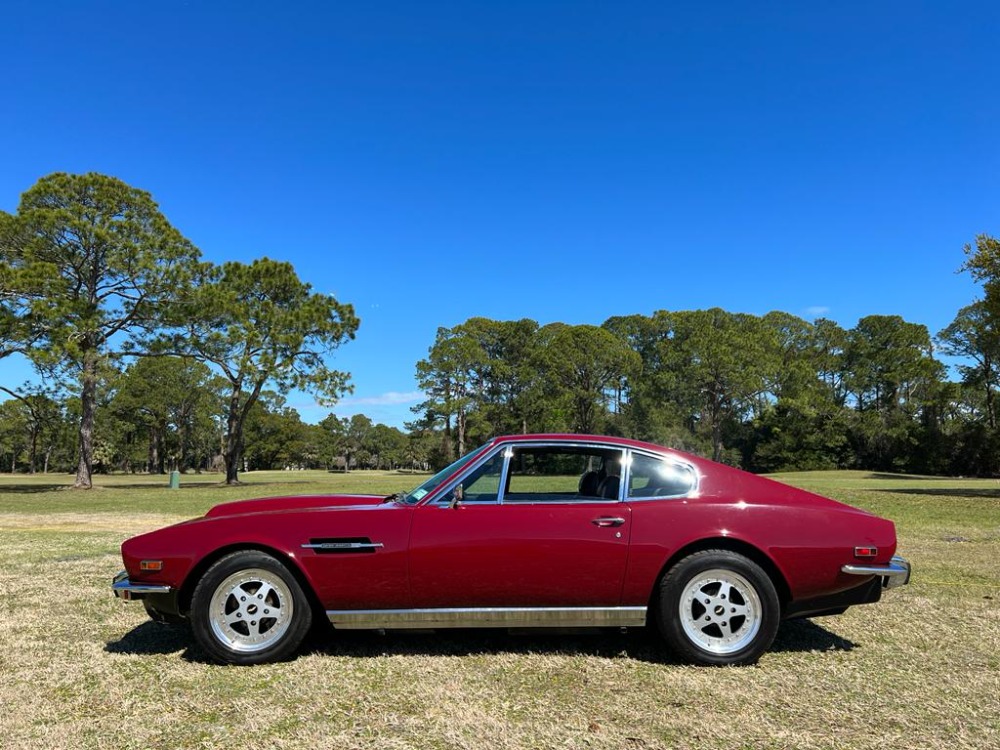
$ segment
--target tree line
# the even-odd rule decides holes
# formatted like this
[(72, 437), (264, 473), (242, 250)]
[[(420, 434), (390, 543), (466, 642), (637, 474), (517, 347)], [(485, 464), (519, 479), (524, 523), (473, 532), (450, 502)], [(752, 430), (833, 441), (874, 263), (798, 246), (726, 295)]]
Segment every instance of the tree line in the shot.
[[(93, 457), (95, 473), (223, 472), (226, 437), (226, 383), (201, 362), (179, 357), (139, 358), (122, 370), (110, 373), (100, 383), (94, 431)], [(264, 390), (244, 421), (241, 471), (296, 469), (390, 469), (425, 470), (429, 467), (429, 439), (378, 423), (361, 414), (342, 419), (330, 413), (320, 424), (307, 424), (279, 392)], [(0, 471), (31, 473), (65, 472), (76, 469), (78, 456), (79, 397), (37, 392), (0, 403)]]
[[(113, 412), (109, 408), (116, 400), (134, 435), (144, 428), (152, 441), (146, 466), (160, 467), (157, 424), (163, 425), (164, 411), (151, 412), (142, 402), (155, 399), (156, 381), (134, 378), (133, 394), (113, 388), (124, 362), (135, 361), (134, 368), (174, 368), (170, 384), (192, 395), (192, 403), (172, 405), (189, 415), (176, 421), (178, 451), (197, 451), (197, 431), (191, 428), (199, 398), (208, 398), (206, 380), (211, 375), (214, 392), (221, 397), (220, 418), (224, 425), (218, 451), (229, 483), (235, 483), (245, 463), (246, 424), (268, 388), (282, 395), (293, 389), (306, 390), (331, 403), (347, 389), (348, 375), (327, 366), (325, 356), (355, 335), (359, 322), (350, 305), (314, 291), (296, 275), (292, 265), (263, 257), (250, 263), (228, 262), (219, 265), (204, 261), (198, 249), (167, 221), (150, 194), (106, 175), (56, 173), (42, 178), (22, 195), (16, 213), (0, 212), (0, 360), (19, 353), (30, 361), (50, 391), (68, 396), (59, 402), (38, 387), (2, 389), (17, 403), (5, 405), (4, 431), (11, 431), (10, 419), (25, 419), (31, 440), (28, 463), (34, 469), (41, 449), (48, 467), (58, 443), (51, 418), (60, 413), (74, 420), (75, 487), (90, 488), (95, 465), (111, 460), (96, 451), (111, 444)], [(99, 413), (108, 409), (103, 434), (97, 434)]]
[[(1000, 243), (985, 234), (966, 250), (966, 268), (984, 287), (984, 297), (959, 311), (951, 324), (933, 338), (926, 327), (894, 315), (870, 315), (848, 330), (829, 319), (809, 321), (781, 311), (759, 316), (722, 310), (666, 311), (609, 318), (600, 326), (557, 323), (541, 326), (533, 320), (499, 321), (476, 317), (452, 328), (440, 328), (426, 358), (417, 364), (419, 383), (429, 398), (414, 409), (418, 417), (411, 428), (440, 434), (435, 456), (439, 463), (492, 435), (514, 432), (606, 433), (652, 441), (759, 472), (846, 468), (952, 475), (995, 475), (1000, 469), (1000, 437), (997, 432), (996, 395), (1000, 372)], [(959, 380), (951, 380), (938, 354), (960, 357)]]
[[(658, 442), (756, 471), (850, 468), (939, 474), (996, 475), (1000, 469), (996, 392), (1000, 377), (1000, 242), (984, 234), (966, 249), (965, 268), (984, 291), (934, 337), (925, 326), (891, 315), (868, 315), (848, 330), (825, 318), (811, 322), (781, 311), (758, 316), (715, 309), (614, 316), (599, 326), (472, 318), (452, 328), (441, 328), (415, 373), (425, 395), (405, 433), (358, 415), (346, 420), (333, 414), (310, 426), (284, 400), (289, 391), (307, 391), (331, 406), (348, 388), (348, 374), (327, 366), (327, 355), (354, 337), (360, 323), (351, 305), (312, 290), (289, 265), (263, 257), (248, 263), (212, 264), (167, 220), (149, 194), (106, 175), (57, 173), (43, 178), (23, 194), (15, 214), (0, 212), (0, 360), (18, 353), (29, 360), (41, 378), (38, 385), (0, 384), (10, 399), (0, 404), (0, 469), (31, 471), (76, 470), (75, 486), (87, 488), (97, 471), (222, 470), (231, 484), (242, 470), (266, 468), (438, 467), (493, 435), (532, 432), (608, 433)], [(959, 358), (958, 380), (950, 379), (940, 354)]]

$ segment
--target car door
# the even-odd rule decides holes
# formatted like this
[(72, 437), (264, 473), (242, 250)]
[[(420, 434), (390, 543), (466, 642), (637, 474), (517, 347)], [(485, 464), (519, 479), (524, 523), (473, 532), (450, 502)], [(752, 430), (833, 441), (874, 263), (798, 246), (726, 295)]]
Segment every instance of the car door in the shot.
[[(611, 474), (621, 463), (622, 451), (599, 446), (533, 444), (501, 448), (438, 499), (414, 509), (409, 548), (411, 600), (417, 608), (480, 607), (612, 607), (620, 603), (630, 529), (630, 510), (619, 498), (617, 478)], [(607, 496), (597, 494), (597, 485), (591, 480), (604, 471), (602, 490)]]

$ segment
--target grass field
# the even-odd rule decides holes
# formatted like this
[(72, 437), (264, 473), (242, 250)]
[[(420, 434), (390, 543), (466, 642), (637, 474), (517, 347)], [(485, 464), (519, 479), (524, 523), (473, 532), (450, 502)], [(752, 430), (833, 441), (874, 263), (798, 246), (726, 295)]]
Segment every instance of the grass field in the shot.
[(885, 476), (856, 472), (785, 474), (776, 478), (883, 514), (896, 520), (902, 552), (915, 565), (912, 585), (888, 593), (880, 604), (855, 608), (839, 617), (785, 623), (772, 650), (753, 668), (702, 669), (677, 665), (649, 634), (519, 636), (481, 631), (382, 635), (352, 632), (313, 637), (300, 657), (289, 663), (244, 669), (207, 664), (185, 629), (150, 624), (139, 604), (116, 601), (109, 591), (110, 578), (120, 569), (118, 545), (131, 535), (200, 513), (216, 502), (255, 496), (343, 491), (386, 493), (418, 484), (417, 476), (366, 473), (275, 472), (248, 475), (240, 488), (219, 487), (214, 476), (185, 477), (180, 491), (167, 490), (164, 477), (99, 477), (97, 489), (84, 493), (64, 489), (69, 477), (0, 477), (0, 745), (5, 748), (537, 748), (999, 748), (1000, 732), (1000, 482)]

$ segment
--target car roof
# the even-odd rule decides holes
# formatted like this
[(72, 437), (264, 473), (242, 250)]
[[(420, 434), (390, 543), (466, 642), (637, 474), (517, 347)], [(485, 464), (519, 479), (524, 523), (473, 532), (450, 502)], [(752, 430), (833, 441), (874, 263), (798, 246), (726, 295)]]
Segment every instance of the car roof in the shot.
[(688, 455), (681, 451), (650, 443), (622, 437), (605, 436), (588, 434), (552, 433), (537, 433), (500, 436), (490, 441), (491, 446), (505, 443), (532, 442), (597, 443), (619, 447), (640, 449), (662, 454), (673, 454)]

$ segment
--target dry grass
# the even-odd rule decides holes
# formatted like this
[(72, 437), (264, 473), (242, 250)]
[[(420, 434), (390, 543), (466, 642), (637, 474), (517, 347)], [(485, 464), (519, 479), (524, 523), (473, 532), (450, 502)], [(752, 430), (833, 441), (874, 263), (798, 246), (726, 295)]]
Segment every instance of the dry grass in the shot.
[(994, 482), (885, 478), (855, 473), (794, 475), (787, 480), (896, 518), (903, 551), (915, 565), (915, 582), (871, 606), (854, 608), (843, 616), (784, 624), (773, 650), (753, 669), (698, 669), (673, 664), (654, 638), (641, 634), (521, 636), (483, 632), (385, 635), (349, 633), (318, 635), (294, 662), (249, 669), (206, 664), (186, 630), (150, 624), (139, 605), (113, 600), (109, 579), (120, 567), (117, 547), (129, 535), (199, 512), (216, 500), (288, 492), (324, 492), (346, 486), (355, 491), (391, 491), (417, 483), (413, 477), (316, 474), (295, 478), (278, 475), (249, 477), (251, 484), (233, 490), (209, 484), (172, 493), (136, 477), (112, 479), (102, 491), (86, 494), (36, 488), (45, 481), (0, 478), (0, 743), (7, 750), (26, 748), (553, 748), (1000, 748), (1000, 487)]

